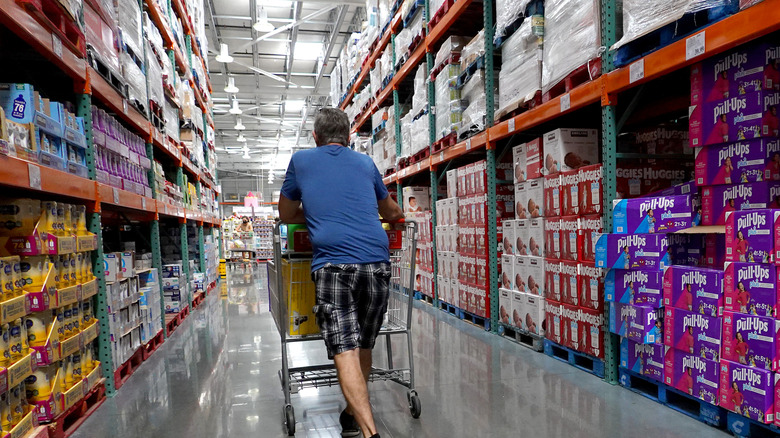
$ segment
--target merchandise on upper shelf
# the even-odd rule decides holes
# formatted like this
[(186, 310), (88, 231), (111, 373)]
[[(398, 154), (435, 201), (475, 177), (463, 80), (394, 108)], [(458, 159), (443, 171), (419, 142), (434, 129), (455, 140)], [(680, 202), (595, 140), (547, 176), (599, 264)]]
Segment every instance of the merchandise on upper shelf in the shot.
[(101, 109), (92, 106), (93, 140), (95, 151), (96, 181), (148, 197), (152, 197), (152, 191), (149, 184), (147, 171), (151, 168), (151, 163), (146, 154), (146, 145), (144, 140), (121, 125), (118, 120)]

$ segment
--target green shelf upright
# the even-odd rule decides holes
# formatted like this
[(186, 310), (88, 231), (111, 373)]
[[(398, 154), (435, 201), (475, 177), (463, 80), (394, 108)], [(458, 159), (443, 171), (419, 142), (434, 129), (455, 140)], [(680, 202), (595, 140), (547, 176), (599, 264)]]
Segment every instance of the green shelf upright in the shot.
[(167, 330), (165, 316), (165, 304), (163, 294), (162, 269), (161, 238), (160, 240), (160, 225), (159, 218), (156, 217), (151, 223), (151, 236), (150, 243), (151, 241), (152, 260), (153, 268), (157, 269), (159, 286), (161, 294), (160, 305), (163, 337), (167, 339)]
[[(498, 328), (499, 305), (498, 280), (497, 216), (497, 205), (496, 186), (497, 182), (496, 169), (496, 155), (495, 144), (488, 139), (486, 147), (487, 199), (488, 252), (489, 284), (488, 292), (490, 300), (491, 331), (497, 334)], [(485, 128), (488, 129), (494, 123), (494, 64), (493, 60), (494, 46), (493, 42), (494, 28), (494, 1), (484, 1), (483, 6), (484, 31), (485, 41), (485, 79), (486, 113)]]

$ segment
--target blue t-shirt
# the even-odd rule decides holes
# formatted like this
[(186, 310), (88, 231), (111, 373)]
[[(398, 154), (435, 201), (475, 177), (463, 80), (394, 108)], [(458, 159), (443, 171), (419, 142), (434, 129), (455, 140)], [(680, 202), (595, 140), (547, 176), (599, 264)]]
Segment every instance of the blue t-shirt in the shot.
[(389, 261), (389, 247), (387, 233), (383, 230), (379, 217), (377, 201), (385, 199), (388, 193), (377, 168), (370, 157), (340, 145), (330, 144), (298, 152), (292, 156), (281, 191), (282, 195), (291, 200), (302, 202), (313, 248), (312, 272), (328, 263), (339, 264), (363, 264)]

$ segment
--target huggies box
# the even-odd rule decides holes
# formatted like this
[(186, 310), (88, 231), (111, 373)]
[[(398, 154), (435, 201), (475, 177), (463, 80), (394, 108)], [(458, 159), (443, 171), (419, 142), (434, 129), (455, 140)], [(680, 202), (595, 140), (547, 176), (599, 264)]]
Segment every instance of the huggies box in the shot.
[(579, 307), (577, 307), (576, 318), (579, 330), (578, 337), (579, 346), (578, 351), (603, 360), (604, 354), (604, 318), (602, 313), (596, 310)]
[[(578, 171), (578, 188), (579, 208), (577, 214), (584, 215), (601, 214), (602, 202), (602, 187), (603, 171), (601, 163), (595, 165), (582, 167)], [(568, 180), (564, 175), (564, 186)]]
[(666, 268), (663, 274), (663, 305), (667, 307), (673, 307), (698, 313), (708, 316), (716, 317), (722, 315), (723, 301), (723, 271), (698, 267), (674, 265)]
[[(577, 215), (580, 211), (580, 175), (583, 169), (593, 168), (593, 166), (587, 166), (580, 169), (560, 173), (560, 187), (561, 207), (560, 216), (566, 216)], [(592, 199), (592, 193), (589, 198)], [(596, 166), (600, 168), (600, 164)], [(600, 195), (596, 199), (600, 199)]]
[(561, 197), (562, 199), (561, 190), (561, 177), (558, 173), (553, 175), (544, 176), (544, 209), (547, 217), (557, 217), (561, 216), (562, 206)]
[(560, 288), (561, 302), (575, 306), (579, 306), (578, 277), (578, 266), (577, 262), (565, 261), (560, 261)]
[(578, 289), (580, 297), (579, 305), (582, 307), (599, 311), (603, 310), (605, 287), (605, 271), (599, 268), (596, 268), (594, 264), (580, 263), (578, 266)]
[(780, 195), (780, 182), (761, 182), (746, 184), (702, 187), (702, 207), (703, 211), (702, 220), (702, 225), (725, 225), (725, 217), (727, 212), (753, 209), (778, 208), (777, 200)]
[(544, 222), (545, 230), (545, 256), (549, 259), (560, 259), (561, 251), (560, 245), (561, 223), (561, 218), (546, 218)]
[(575, 261), (579, 259), (578, 246), (578, 240), (579, 226), (578, 217), (574, 216), (570, 216), (566, 217), (562, 217), (560, 221), (560, 245), (560, 250), (559, 259), (564, 260)]
[(631, 304), (647, 306), (655, 308), (663, 307), (662, 299), (663, 283), (663, 273), (659, 271), (623, 270), (609, 270), (606, 275), (604, 282), (605, 286), (605, 297), (606, 301), (612, 301), (627, 304)]
[(665, 309), (664, 344), (694, 355), (711, 360), (720, 360), (722, 319), (717, 317), (710, 317), (685, 310), (669, 307)]
[(772, 372), (755, 368), (726, 360), (720, 360), (720, 397), (719, 406), (741, 415), (765, 424), (773, 424), (775, 415), (774, 404), (774, 377)]
[(763, 90), (742, 95), (733, 96), (723, 100), (693, 105), (689, 108), (689, 114), (690, 146), (695, 147), (769, 137), (778, 137), (778, 120), (777, 107), (780, 102), (780, 91), (768, 90)]
[(596, 266), (601, 268), (622, 269), (659, 270), (672, 263), (668, 251), (668, 241), (666, 235), (655, 234), (622, 235), (610, 234), (602, 234), (597, 238), (595, 253)]
[(775, 317), (777, 304), (777, 267), (773, 265), (760, 264), (756, 263), (726, 262), (725, 266), (723, 286), (724, 298), (724, 309), (728, 311), (770, 317)]
[(704, 358), (672, 348), (667, 347), (664, 359), (664, 383), (684, 393), (714, 405), (718, 404), (719, 368), (719, 362)]
[(664, 232), (668, 233), (678, 231), (692, 227), (693, 214), (690, 196), (683, 195), (679, 196), (669, 196), (645, 198), (615, 200), (613, 211), (613, 233), (618, 234), (640, 234)]
[(549, 301), (562, 302), (560, 279), (561, 265), (559, 261), (555, 260), (546, 259), (545, 264), (545, 283), (546, 297)]
[(547, 325), (545, 337), (553, 342), (563, 345), (563, 340), (564, 338), (563, 333), (566, 325), (562, 315), (563, 305), (559, 303), (552, 303), (548, 300), (545, 308)]
[(601, 216), (596, 215), (594, 216), (583, 216), (578, 218), (578, 251), (577, 249), (578, 260), (582, 262), (595, 262), (595, 250), (596, 236), (603, 232)]
[(726, 212), (726, 226), (725, 230), (726, 240), (726, 261), (745, 262), (772, 263), (774, 256), (774, 235), (775, 223), (780, 216), (780, 210), (743, 210), (743, 211)]
[(774, 318), (749, 315), (725, 311), (723, 319), (723, 345), (722, 358), (728, 360), (742, 364), (771, 371), (777, 369), (776, 350), (776, 326)]
[(543, 163), (542, 164), (543, 150), (542, 138), (537, 138), (525, 144), (526, 150), (526, 180), (530, 180), (540, 178), (545, 175), (542, 171)]

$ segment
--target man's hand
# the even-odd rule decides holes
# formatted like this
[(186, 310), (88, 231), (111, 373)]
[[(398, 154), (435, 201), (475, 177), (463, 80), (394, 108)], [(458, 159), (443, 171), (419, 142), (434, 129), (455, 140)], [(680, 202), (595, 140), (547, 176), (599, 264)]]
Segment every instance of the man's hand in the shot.
[(287, 198), (283, 195), (280, 195), (279, 204), (278, 202), (279, 217), (282, 222), (289, 224), (305, 224), (305, 219), (304, 213), (300, 201), (293, 201)]
[(378, 210), (383, 219), (392, 222), (398, 221), (403, 218), (404, 218), (404, 214), (400, 206), (388, 195), (385, 199), (378, 201)]

